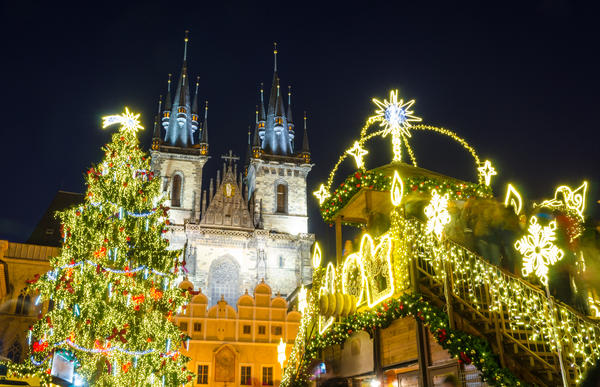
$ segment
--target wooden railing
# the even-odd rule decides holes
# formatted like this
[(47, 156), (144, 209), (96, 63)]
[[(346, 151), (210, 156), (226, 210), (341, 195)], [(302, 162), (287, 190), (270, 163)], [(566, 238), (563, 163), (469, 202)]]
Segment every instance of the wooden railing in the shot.
[(484, 258), (449, 240), (441, 241), (425, 233), (424, 225), (416, 219), (404, 220), (400, 233), (409, 251), (407, 255), (414, 260), (420, 288), (446, 304), (451, 322), (456, 318), (468, 324), (493, 344), (502, 362), (527, 381), (533, 384), (552, 386), (562, 385), (559, 353), (562, 353), (563, 369), (568, 385), (576, 385), (582, 378), (585, 372), (600, 356), (600, 326), (598, 322), (585, 317), (568, 306), (555, 300), (552, 307), (544, 290), (488, 262)]

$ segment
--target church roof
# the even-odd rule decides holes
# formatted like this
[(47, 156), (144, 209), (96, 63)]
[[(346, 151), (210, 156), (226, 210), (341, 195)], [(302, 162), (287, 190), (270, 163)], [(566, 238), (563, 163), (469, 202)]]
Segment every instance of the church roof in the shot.
[(84, 200), (84, 195), (82, 194), (59, 190), (42, 216), (26, 243), (40, 245), (59, 247), (62, 243), (62, 239), (60, 235), (60, 220), (55, 217), (55, 213), (66, 209), (72, 206), (82, 204)]
[(200, 223), (202, 226), (250, 230), (254, 229), (253, 219), (247, 207), (246, 202), (242, 194), (242, 183), (237, 177), (235, 171), (234, 162), (240, 159), (239, 157), (233, 156), (231, 150), (228, 156), (221, 156), (228, 161), (225, 167), (222, 181), (218, 183), (216, 190), (206, 210), (202, 215)]

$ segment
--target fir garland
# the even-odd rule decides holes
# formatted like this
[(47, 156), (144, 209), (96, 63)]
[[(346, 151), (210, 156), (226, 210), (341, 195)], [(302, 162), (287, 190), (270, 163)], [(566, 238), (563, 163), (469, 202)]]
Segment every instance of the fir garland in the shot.
[[(391, 176), (387, 176), (380, 172), (374, 171), (365, 171), (363, 168), (348, 176), (332, 194), (332, 195), (321, 204), (320, 208), (321, 214), (325, 222), (331, 223), (337, 212), (346, 205), (361, 188), (366, 188), (377, 191), (387, 191), (391, 189), (392, 180)], [(451, 199), (456, 200), (465, 200), (471, 197), (477, 197), (488, 198), (492, 197), (491, 188), (482, 184), (472, 183), (459, 183), (422, 176), (417, 177), (402, 177), (405, 193), (417, 192), (429, 194), (432, 189), (436, 189), (441, 195), (448, 193)]]
[(461, 363), (474, 365), (482, 374), (483, 379), (492, 386), (524, 386), (528, 385), (521, 381), (509, 370), (500, 366), (496, 356), (485, 339), (456, 330), (450, 328), (446, 313), (440, 309), (429, 304), (421, 295), (406, 293), (395, 299), (393, 298), (385, 301), (373, 309), (346, 317), (339, 324), (335, 324), (322, 335), (316, 335), (311, 338), (304, 360), (307, 364), (318, 355), (319, 350), (346, 341), (353, 333), (363, 330), (372, 335), (375, 329), (385, 328), (398, 318), (411, 317), (422, 321), (439, 344)]

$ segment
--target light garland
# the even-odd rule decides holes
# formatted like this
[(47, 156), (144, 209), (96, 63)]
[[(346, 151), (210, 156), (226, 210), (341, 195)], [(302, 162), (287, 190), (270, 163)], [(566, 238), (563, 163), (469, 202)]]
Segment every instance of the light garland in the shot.
[[(37, 367), (36, 374), (49, 376), (53, 354), (62, 353), (73, 359), (77, 373), (91, 385), (130, 386), (139, 384), (140, 380), (154, 380), (154, 386), (163, 384), (178, 385), (191, 381), (192, 373), (185, 367), (189, 359), (178, 352), (184, 338), (172, 319), (177, 310), (189, 301), (189, 292), (172, 286), (178, 272), (180, 250), (168, 250), (169, 241), (163, 237), (167, 231), (166, 208), (162, 206), (161, 182), (149, 172), (150, 160), (140, 149), (136, 133), (140, 128), (138, 116), (126, 110), (124, 115), (104, 118), (105, 126), (120, 123), (121, 129), (104, 148), (106, 158), (98, 165), (90, 168), (86, 177), (87, 187), (86, 204), (59, 212), (63, 244), (59, 255), (50, 259), (51, 271), (28, 281), (30, 292), (41, 295), (36, 303), (52, 300), (56, 305), (31, 327), (27, 337), (31, 345), (30, 368), (8, 368), (24, 373)], [(43, 378), (44, 385), (48, 385), (49, 379)]]
[(512, 206), (514, 211), (516, 215), (520, 215), (523, 205), (522, 198), (520, 194), (513, 185), (509, 183), (507, 186), (507, 191), (504, 202), (505, 207)]
[(450, 222), (451, 218), (447, 209), (449, 197), (447, 193), (443, 196), (440, 196), (436, 189), (431, 192), (431, 200), (424, 210), (425, 214), (428, 218), (426, 226), (426, 234), (434, 234), (439, 239), (441, 239), (445, 226)]
[(121, 132), (127, 132), (131, 133), (135, 135), (138, 130), (142, 130), (144, 129), (141, 125), (139, 118), (140, 114), (135, 114), (125, 107), (125, 113), (118, 115), (112, 115), (103, 117), (103, 123), (102, 127), (106, 128), (115, 124), (119, 124)]
[(369, 153), (369, 152), (362, 148), (359, 142), (355, 140), (353, 147), (347, 150), (345, 153), (350, 155), (354, 157), (356, 164), (357, 169), (362, 169), (364, 166), (363, 156)]
[(495, 168), (494, 168), (489, 160), (485, 160), (483, 165), (478, 168), (480, 175), (484, 180), (486, 186), (490, 186), (491, 181), (491, 177), (497, 175)]
[(515, 242), (515, 247), (523, 256), (522, 274), (526, 277), (533, 273), (537, 276), (544, 285), (548, 285), (548, 267), (554, 264), (564, 256), (564, 252), (552, 243), (555, 239), (556, 221), (552, 221), (546, 226), (541, 226), (538, 222), (537, 217), (532, 216), (530, 220), (530, 225), (528, 229), (528, 234)]
[[(559, 208), (565, 208), (566, 210), (575, 212), (583, 223), (584, 218), (585, 200), (588, 184), (585, 180), (581, 186), (574, 190), (567, 186), (566, 185), (560, 186), (556, 189), (554, 199), (544, 201), (538, 205), (537, 203), (535, 207), (544, 207), (556, 209)], [(559, 199), (559, 195), (563, 197)]]

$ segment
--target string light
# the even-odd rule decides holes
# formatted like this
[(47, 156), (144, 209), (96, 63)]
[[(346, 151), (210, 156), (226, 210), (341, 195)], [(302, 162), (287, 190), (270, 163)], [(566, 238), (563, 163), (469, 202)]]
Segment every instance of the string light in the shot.
[(353, 147), (344, 152), (354, 157), (356, 163), (357, 169), (362, 169), (364, 166), (363, 156), (369, 153), (369, 152), (362, 148), (359, 142), (355, 140)]
[(507, 192), (505, 197), (504, 204), (507, 208), (510, 204), (512, 206), (516, 215), (519, 215), (521, 212), (523, 204), (522, 202), (522, 198), (520, 194), (513, 185), (509, 183), (507, 186)]
[(120, 131), (128, 132), (136, 134), (138, 130), (142, 130), (144, 129), (141, 125), (139, 118), (140, 114), (135, 114), (125, 107), (125, 113), (118, 115), (111, 115), (103, 117), (103, 123), (102, 127), (106, 128), (115, 124), (120, 124)]
[(315, 196), (318, 198), (319, 202), (319, 204), (322, 204), (330, 195), (329, 193), (323, 184), (322, 183), (318, 190), (313, 192), (314, 196)]
[(491, 181), (491, 177), (497, 175), (496, 171), (489, 160), (485, 160), (484, 164), (478, 168), (478, 170), (480, 174), (484, 179), (484, 181), (486, 186), (490, 186)]
[[(576, 213), (582, 222), (584, 220), (585, 198), (588, 184), (585, 180), (581, 186), (574, 190), (567, 186), (566, 185), (560, 186), (556, 189), (554, 199), (544, 201), (536, 206), (540, 207), (555, 208), (564, 208), (572, 211)], [(560, 194), (563, 198), (558, 198)]]
[(533, 273), (537, 276), (544, 285), (548, 285), (548, 267), (554, 264), (564, 256), (564, 252), (552, 243), (556, 239), (555, 232), (557, 226), (556, 221), (551, 221), (548, 226), (541, 226), (538, 222), (537, 217), (532, 216), (530, 220), (530, 225), (528, 229), (528, 234), (515, 242), (515, 247), (523, 256), (522, 274), (526, 277)]
[(447, 193), (443, 196), (438, 194), (437, 190), (434, 189), (431, 194), (431, 199), (429, 204), (425, 207), (424, 212), (428, 219), (426, 226), (426, 233), (429, 234), (433, 233), (439, 239), (441, 239), (445, 226), (450, 222), (451, 218), (447, 209), (449, 197)]

